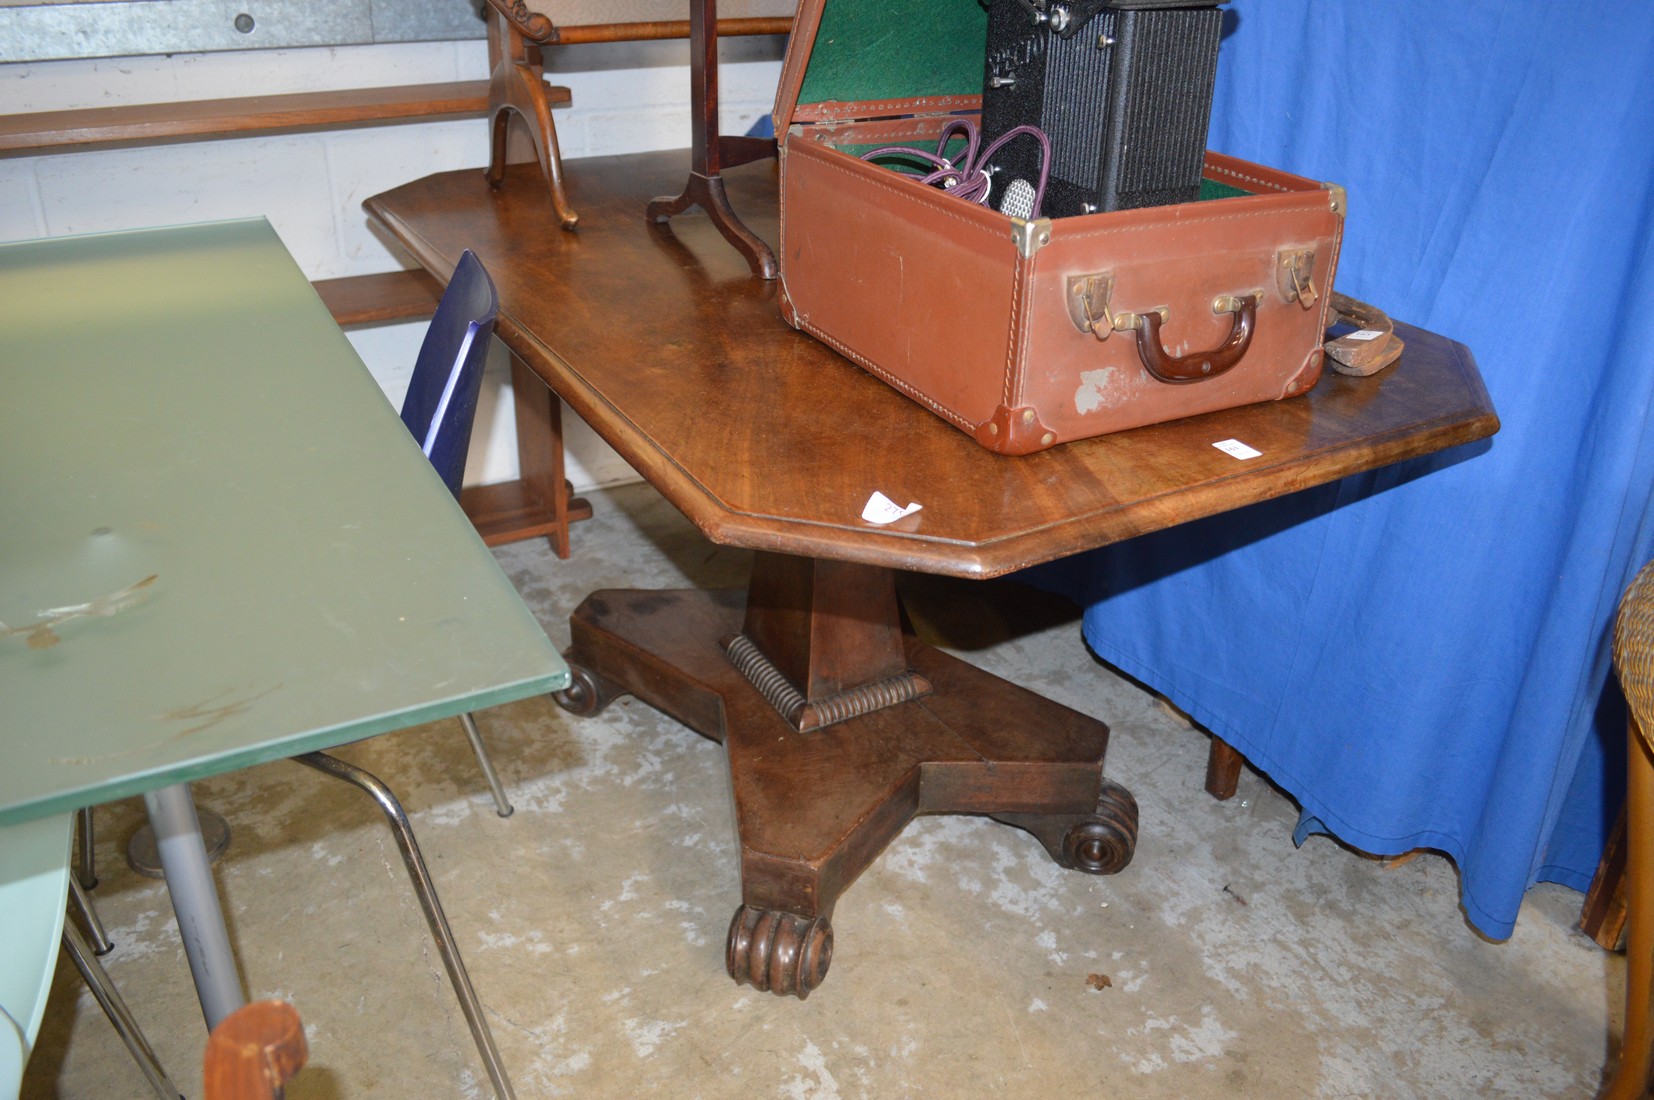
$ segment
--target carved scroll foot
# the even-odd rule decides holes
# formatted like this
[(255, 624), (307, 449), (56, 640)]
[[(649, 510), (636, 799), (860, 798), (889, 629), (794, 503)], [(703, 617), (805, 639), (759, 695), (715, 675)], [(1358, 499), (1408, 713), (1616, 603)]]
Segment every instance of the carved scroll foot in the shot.
[(742, 905), (736, 911), (730, 925), (726, 955), (726, 970), (738, 984), (749, 984), (758, 990), (805, 999), (824, 979), (832, 957), (833, 935), (829, 921), (824, 917), (807, 918), (786, 911)]
[(589, 717), (597, 715), (616, 698), (628, 692), (620, 685), (571, 662), (569, 666), (571, 681), (568, 687), (552, 694), (552, 698), (562, 709), (576, 716)]
[(1095, 813), (1085, 815), (993, 814), (994, 819), (1025, 829), (1035, 835), (1059, 865), (1088, 874), (1114, 874), (1124, 869), (1133, 858), (1138, 828), (1138, 808), (1134, 798), (1126, 788), (1105, 780)]

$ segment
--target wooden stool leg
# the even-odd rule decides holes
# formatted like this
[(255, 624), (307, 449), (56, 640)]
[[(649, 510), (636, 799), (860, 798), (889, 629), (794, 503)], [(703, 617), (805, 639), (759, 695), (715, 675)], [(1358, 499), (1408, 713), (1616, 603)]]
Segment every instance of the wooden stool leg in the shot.
[[(569, 532), (572, 486), (565, 476), (565, 454), (560, 399), (548, 390), (552, 436), (550, 444), (553, 461), (548, 476), (551, 481), (551, 497), (556, 528), (551, 537), (553, 546), (559, 558), (568, 559), (571, 553)], [(582, 502), (588, 513), (590, 507)]]
[(570, 555), (570, 487), (565, 476), (565, 461), (560, 399), (513, 353), (511, 365), (520, 477), (527, 495), (550, 508), (552, 524), (548, 537), (558, 557), (566, 560)]
[(1215, 735), (1211, 739), (1205, 787), (1206, 791), (1217, 800), (1228, 800), (1235, 795), (1244, 759), (1241, 753)]
[(461, 505), (487, 544), (492, 546), (545, 535), (560, 558), (570, 557), (569, 524), (592, 516), (590, 501), (572, 495), (572, 488), (566, 479), (560, 401), (521, 360), (512, 354), (512, 388), (520, 476), (514, 481), (464, 488), (461, 494)]
[(1646, 1095), (1654, 1046), (1650, 1026), (1650, 999), (1654, 978), (1654, 837), (1649, 836), (1654, 820), (1654, 760), (1633, 715), (1628, 732), (1627, 819), (1627, 906), (1628, 910), (1626, 1000), (1625, 1027), (1618, 1070), (1603, 1096), (1608, 1100), (1628, 1100)]

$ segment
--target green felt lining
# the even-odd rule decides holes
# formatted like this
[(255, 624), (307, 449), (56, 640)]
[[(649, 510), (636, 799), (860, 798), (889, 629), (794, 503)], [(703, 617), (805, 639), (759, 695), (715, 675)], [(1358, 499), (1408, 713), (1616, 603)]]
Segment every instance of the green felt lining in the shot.
[(987, 13), (975, 0), (827, 0), (799, 95), (799, 103), (868, 101), (943, 95), (978, 95), (982, 89)]
[(1199, 195), (1197, 201), (1246, 196), (1252, 193), (1240, 188), (1230, 185), (1203, 178), (1201, 182)]

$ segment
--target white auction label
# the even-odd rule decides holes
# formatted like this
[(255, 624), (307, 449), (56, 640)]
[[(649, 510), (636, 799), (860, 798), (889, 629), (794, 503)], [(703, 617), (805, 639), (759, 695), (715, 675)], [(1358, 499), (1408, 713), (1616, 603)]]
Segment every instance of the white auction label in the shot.
[(1263, 453), (1233, 438), (1215, 442), (1213, 446), (1237, 459), (1245, 460), (1259, 457)]
[(1382, 331), (1376, 330), (1361, 330), (1344, 335), (1343, 339), (1359, 341), (1368, 341), (1379, 338), (1385, 335)]
[(920, 510), (921, 504), (911, 503), (905, 508), (898, 506), (881, 492), (874, 491), (864, 507), (861, 517), (864, 521), (879, 525), (888, 524)]

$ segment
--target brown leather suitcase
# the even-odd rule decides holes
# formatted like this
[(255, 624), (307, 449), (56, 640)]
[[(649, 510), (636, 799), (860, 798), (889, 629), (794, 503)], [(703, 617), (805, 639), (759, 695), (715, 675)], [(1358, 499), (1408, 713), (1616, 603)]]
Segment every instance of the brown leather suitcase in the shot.
[(1028, 221), (978, 206), (859, 156), (868, 149), (891, 144), (933, 148), (950, 119), (980, 110), (985, 18), (975, 0), (802, 0), (784, 62), (774, 115), (781, 140), (780, 302), (783, 316), (1000, 454), (1025, 454), (1075, 439), (1307, 392), (1320, 376), (1330, 293), (1344, 225), (1343, 189), (1214, 153), (1207, 153), (1201, 202)]

